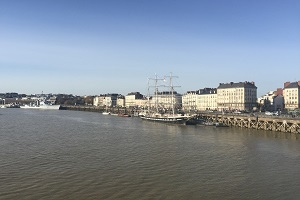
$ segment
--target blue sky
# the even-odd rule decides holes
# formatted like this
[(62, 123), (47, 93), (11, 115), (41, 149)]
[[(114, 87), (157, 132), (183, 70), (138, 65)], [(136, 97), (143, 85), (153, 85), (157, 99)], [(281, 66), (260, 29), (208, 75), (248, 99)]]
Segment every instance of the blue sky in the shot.
[(259, 96), (269, 91), (283, 86), (283, 82), (300, 80), (300, 0), (294, 0), (108, 0), (0, 0), (0, 65), (1, 81), (0, 92), (14, 92), (30, 94), (39, 93), (62, 93), (78, 95), (93, 95), (109, 93), (119, 93), (125, 95), (130, 92), (138, 91), (145, 95), (147, 91), (147, 78), (156, 75), (167, 75), (171, 72), (179, 77), (174, 83), (181, 86), (177, 91), (181, 93), (206, 87), (218, 87), (219, 83), (247, 81), (255, 81)]

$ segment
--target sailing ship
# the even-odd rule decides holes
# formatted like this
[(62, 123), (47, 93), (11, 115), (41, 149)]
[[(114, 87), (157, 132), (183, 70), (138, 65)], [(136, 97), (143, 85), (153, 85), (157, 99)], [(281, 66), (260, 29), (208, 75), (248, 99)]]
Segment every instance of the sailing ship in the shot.
[[(178, 93), (174, 91), (174, 87), (180, 87), (178, 86), (174, 86), (173, 84), (173, 80), (174, 76), (170, 72), (170, 76), (165, 76), (164, 78), (160, 78), (156, 75), (155, 74), (155, 78), (149, 78), (148, 81), (148, 109), (144, 114), (140, 116), (141, 119), (156, 122), (168, 123), (173, 124), (186, 124), (190, 117), (175, 111), (177, 103), (176, 100), (175, 96)], [(165, 88), (168, 87), (170, 91), (161, 92), (160, 93), (159, 88)], [(159, 96), (164, 99), (163, 101), (164, 103), (157, 101), (159, 100)], [(151, 94), (150, 88), (154, 88), (154, 94)], [(149, 83), (153, 81), (154, 81), (154, 86)], [(164, 84), (168, 81), (169, 81), (169, 85)], [(169, 80), (165, 79), (169, 77)], [(152, 97), (150, 96), (153, 95)]]

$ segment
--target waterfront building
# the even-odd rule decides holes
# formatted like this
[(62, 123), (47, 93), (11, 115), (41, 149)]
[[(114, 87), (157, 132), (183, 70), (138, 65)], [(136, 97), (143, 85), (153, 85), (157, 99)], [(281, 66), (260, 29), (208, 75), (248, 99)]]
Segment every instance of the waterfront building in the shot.
[(244, 82), (240, 82), (236, 83), (232, 82), (228, 83), (220, 83), (218, 88), (217, 89), (217, 104), (218, 110), (224, 111), (229, 110), (227, 111), (238, 110), (243, 110), (252, 111), (257, 105), (256, 101), (257, 97), (257, 87), (256, 87), (254, 82), (250, 82), (246, 81)]
[(271, 91), (262, 96), (257, 99), (257, 104), (258, 102), (261, 111), (272, 111), (283, 110), (284, 108), (284, 103), (283, 92), (282, 88), (277, 88), (277, 90), (275, 91)]
[(118, 94), (102, 94), (93, 98), (93, 105), (96, 106), (105, 106), (109, 107), (116, 106), (117, 104), (117, 100)]
[(203, 88), (205, 89), (200, 89), (198, 93), (199, 94), (197, 100), (197, 107), (196, 109), (200, 111), (209, 110), (217, 110), (218, 107), (217, 102), (217, 89), (215, 88)]
[(117, 107), (125, 107), (125, 97), (122, 95), (118, 95), (117, 100)]
[(264, 95), (263, 95), (257, 99), (257, 103), (259, 104), (261, 112), (262, 111), (274, 111), (274, 107), (273, 102), (274, 99), (277, 95), (276, 91), (269, 91), (269, 92)]
[(168, 91), (165, 91), (161, 92), (157, 92), (154, 96), (150, 98), (150, 107), (152, 108), (156, 108), (171, 109), (174, 105), (174, 108), (179, 109), (183, 108), (182, 107), (182, 95), (178, 93), (175, 91), (172, 92)]
[(137, 99), (138, 100), (144, 99), (144, 96), (138, 92), (132, 92), (128, 94), (125, 97), (125, 107), (129, 108), (130, 107), (134, 107), (138, 106), (137, 103), (138, 103)]
[(196, 110), (197, 108), (197, 100), (199, 95), (199, 91), (188, 91), (188, 92), (182, 95), (182, 110), (187, 111), (192, 110)]
[(296, 82), (288, 82), (284, 83), (283, 95), (284, 99), (284, 104), (286, 109), (291, 110), (295, 109), (300, 108), (300, 100), (299, 102), (300, 94), (300, 81)]

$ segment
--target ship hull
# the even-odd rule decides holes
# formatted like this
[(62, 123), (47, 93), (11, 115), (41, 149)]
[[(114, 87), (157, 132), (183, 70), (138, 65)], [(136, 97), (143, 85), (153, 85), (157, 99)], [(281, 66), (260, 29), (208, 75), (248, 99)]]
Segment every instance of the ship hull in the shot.
[(140, 117), (142, 120), (149, 121), (162, 123), (171, 124), (183, 124), (185, 125), (188, 120), (187, 118), (181, 117), (152, 117), (142, 116)]
[(20, 106), (20, 108), (27, 109), (33, 109), (48, 110), (59, 110), (60, 106), (61, 105), (48, 105), (34, 106), (30, 106), (24, 105), (26, 106)]

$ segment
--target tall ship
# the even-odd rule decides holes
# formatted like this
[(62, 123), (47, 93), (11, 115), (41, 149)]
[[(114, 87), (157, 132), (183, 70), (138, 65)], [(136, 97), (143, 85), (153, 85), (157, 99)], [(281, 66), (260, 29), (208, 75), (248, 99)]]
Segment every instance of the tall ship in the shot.
[[(181, 87), (179, 86), (173, 86), (173, 78), (177, 77), (172, 75), (170, 72), (170, 76), (164, 76), (163, 78), (159, 78), (156, 74), (154, 78), (148, 78), (148, 92), (147, 99), (148, 101), (147, 110), (145, 110), (144, 114), (140, 116), (141, 119), (156, 122), (168, 123), (173, 124), (186, 124), (190, 117), (178, 112), (181, 102), (177, 100), (182, 98), (177, 93), (174, 89), (176, 87)], [(167, 92), (163, 90), (167, 88)]]
[(59, 110), (60, 106), (61, 105), (48, 104), (42, 101), (43, 102), (32, 103), (28, 105), (20, 106), (20, 108), (27, 109), (39, 109), (54, 110)]

